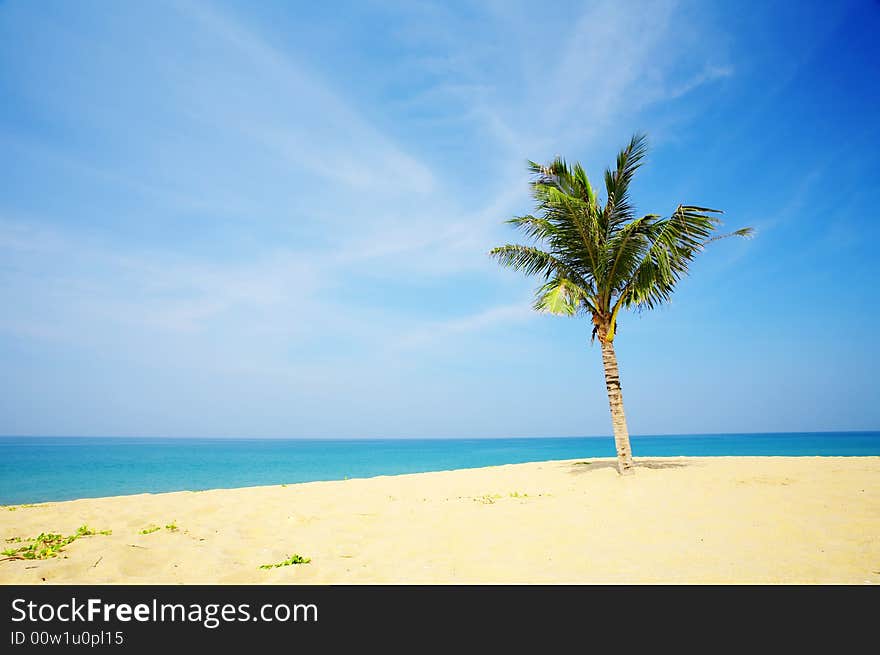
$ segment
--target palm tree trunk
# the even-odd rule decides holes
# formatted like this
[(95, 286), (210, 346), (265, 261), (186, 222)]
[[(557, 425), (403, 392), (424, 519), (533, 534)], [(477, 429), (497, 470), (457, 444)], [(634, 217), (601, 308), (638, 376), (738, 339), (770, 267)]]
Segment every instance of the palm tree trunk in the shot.
[(616, 449), (618, 470), (621, 475), (625, 475), (634, 473), (633, 463), (629, 438), (625, 415), (617, 361), (612, 342), (602, 342), (601, 345), (607, 392), (609, 401)]

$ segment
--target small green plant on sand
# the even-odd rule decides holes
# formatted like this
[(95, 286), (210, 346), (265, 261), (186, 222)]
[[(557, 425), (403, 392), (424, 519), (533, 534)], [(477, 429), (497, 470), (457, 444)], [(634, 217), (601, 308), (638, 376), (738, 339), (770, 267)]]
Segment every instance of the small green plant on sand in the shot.
[(265, 564), (258, 567), (261, 569), (269, 569), (292, 565), (303, 564), (307, 564), (311, 562), (310, 558), (305, 558), (298, 554), (294, 554), (287, 559), (281, 562), (273, 564)]
[[(161, 530), (162, 529), (159, 525), (152, 524), (151, 525), (139, 531), (139, 534), (146, 535), (152, 534)], [(179, 528), (175, 521), (165, 525), (164, 528), (170, 532), (177, 532)]]
[(12, 548), (2, 551), (3, 560), (42, 560), (55, 557), (68, 545), (79, 538), (97, 535), (108, 535), (113, 534), (111, 530), (96, 531), (92, 530), (86, 525), (81, 525), (73, 535), (65, 536), (58, 533), (41, 533), (37, 537), (24, 539), (16, 537), (6, 539), (7, 543), (18, 543), (25, 542), (25, 545), (16, 548)]
[(476, 497), (472, 500), (485, 504), (494, 504), (496, 500), (503, 497), (499, 494), (486, 494), (480, 497)]
[(513, 498), (527, 498), (529, 494), (525, 493), (521, 494), (519, 492), (515, 491), (509, 494), (509, 496)]

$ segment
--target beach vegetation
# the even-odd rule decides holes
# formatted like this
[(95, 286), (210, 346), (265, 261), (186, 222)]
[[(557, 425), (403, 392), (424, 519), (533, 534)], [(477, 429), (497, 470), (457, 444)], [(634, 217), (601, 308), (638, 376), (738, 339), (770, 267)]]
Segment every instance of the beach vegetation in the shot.
[(266, 564), (258, 566), (261, 569), (270, 569), (293, 565), (304, 564), (308, 564), (311, 560), (310, 558), (306, 558), (298, 554), (294, 554), (287, 559), (281, 562), (272, 564)]
[(532, 244), (509, 244), (492, 249), (489, 254), (502, 265), (542, 279), (533, 306), (538, 311), (565, 316), (584, 315), (592, 326), (592, 340), (600, 343), (619, 472), (626, 475), (634, 471), (615, 348), (620, 312), (624, 310), (649, 311), (669, 301), (678, 281), (688, 273), (690, 263), (709, 243), (731, 236), (747, 237), (753, 233), (750, 227), (724, 234), (718, 233), (721, 210), (680, 203), (670, 215), (648, 214), (637, 217), (630, 196), (630, 186), (647, 153), (646, 135), (636, 134), (617, 156), (616, 167), (606, 169), (604, 176), (604, 199), (600, 199), (579, 162), (572, 165), (558, 157), (548, 164), (527, 163), (532, 176), (531, 191), (536, 203), (536, 213), (512, 218), (508, 221), (525, 234)]
[(152, 525), (142, 530), (141, 529), (140, 534), (145, 535), (151, 534), (156, 532), (162, 529), (158, 526)]
[(165, 525), (165, 529), (171, 532), (176, 532), (180, 529), (179, 528), (175, 522), (168, 523), (170, 524)]
[(16, 506), (14, 505), (4, 507), (8, 511), (17, 511), (18, 509), (29, 508), (34, 508), (39, 507), (46, 506), (46, 504), (24, 504)]
[(2, 551), (3, 560), (42, 560), (57, 557), (69, 544), (82, 537), (98, 535), (108, 535), (113, 534), (111, 530), (94, 531), (86, 525), (81, 525), (73, 535), (64, 536), (59, 533), (41, 533), (36, 537), (24, 539), (16, 537), (6, 540), (7, 542), (24, 543), (24, 545)]

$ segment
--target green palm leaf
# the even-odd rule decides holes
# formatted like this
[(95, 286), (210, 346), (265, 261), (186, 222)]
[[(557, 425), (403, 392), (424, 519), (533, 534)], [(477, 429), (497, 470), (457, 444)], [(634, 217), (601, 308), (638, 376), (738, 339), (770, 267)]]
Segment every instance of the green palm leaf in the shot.
[(555, 256), (534, 247), (511, 244), (492, 249), (489, 254), (494, 257), (503, 265), (530, 275), (543, 275), (547, 277), (566, 268), (565, 263)]
[(576, 284), (564, 278), (554, 278), (538, 289), (534, 306), (535, 310), (558, 315), (574, 315), (583, 305), (587, 292)]

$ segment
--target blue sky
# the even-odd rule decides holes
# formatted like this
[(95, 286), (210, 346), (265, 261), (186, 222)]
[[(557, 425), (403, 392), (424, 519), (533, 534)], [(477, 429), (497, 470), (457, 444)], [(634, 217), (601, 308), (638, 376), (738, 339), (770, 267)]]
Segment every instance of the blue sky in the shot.
[(667, 214), (681, 201), (725, 209), (727, 227), (755, 226), (755, 239), (714, 244), (662, 311), (623, 317), (616, 341), (630, 430), (635, 434), (880, 429), (878, 261), (880, 166), (880, 3), (866, 1), (825, 3), (597, 2), (390, 2), (314, 3), (260, 2), (5, 2), (0, 9), (0, 434), (304, 437), (474, 437), (600, 435), (611, 433), (600, 358), (585, 321), (538, 315), (529, 309), (535, 281), (499, 267), (486, 256), (488, 248), (517, 238), (504, 219), (530, 211), (525, 160), (579, 159), (595, 181), (635, 130), (647, 131), (653, 149), (633, 192), (638, 210)]

